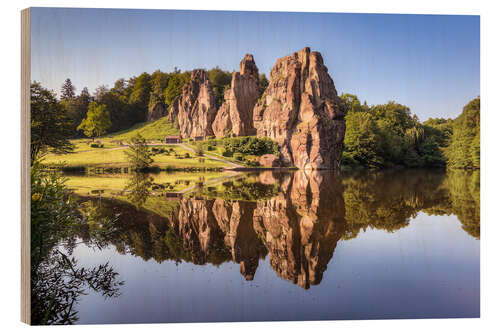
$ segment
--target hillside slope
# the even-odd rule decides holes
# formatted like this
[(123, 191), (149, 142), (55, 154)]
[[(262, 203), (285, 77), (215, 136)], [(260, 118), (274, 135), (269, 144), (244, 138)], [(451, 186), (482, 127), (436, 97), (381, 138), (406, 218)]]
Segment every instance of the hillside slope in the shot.
[(163, 117), (155, 121), (140, 123), (126, 130), (110, 134), (106, 138), (111, 138), (115, 140), (129, 140), (135, 135), (139, 134), (143, 137), (148, 140), (163, 140), (164, 137), (168, 135), (179, 135), (179, 131), (173, 123), (169, 122), (168, 117)]

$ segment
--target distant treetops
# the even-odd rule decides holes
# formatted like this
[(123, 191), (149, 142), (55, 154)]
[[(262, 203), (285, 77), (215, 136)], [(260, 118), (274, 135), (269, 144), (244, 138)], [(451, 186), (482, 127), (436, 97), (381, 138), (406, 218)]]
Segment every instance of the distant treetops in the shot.
[(421, 124), (416, 115), (412, 115), (409, 108), (405, 106), (392, 101), (382, 105), (368, 106), (365, 101), (362, 105), (356, 96), (351, 94), (343, 94), (341, 97), (348, 111), (346, 118), (346, 130), (342, 160), (342, 166), (349, 168), (372, 168), (377, 169), (395, 167), (443, 167), (467, 169), (479, 169), (480, 165), (480, 98), (478, 97), (465, 106), (461, 115), (454, 120), (439, 118), (431, 118)]

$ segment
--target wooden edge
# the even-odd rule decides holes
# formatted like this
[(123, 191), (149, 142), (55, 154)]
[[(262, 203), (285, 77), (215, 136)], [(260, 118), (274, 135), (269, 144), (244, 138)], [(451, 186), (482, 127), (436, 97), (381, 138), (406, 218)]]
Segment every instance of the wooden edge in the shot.
[(30, 16), (30, 7), (21, 11), (21, 321), (27, 324), (31, 324), (31, 301), (30, 278), (30, 209), (31, 205), (30, 184), (30, 115), (30, 87), (31, 81), (30, 77), (31, 71), (31, 57), (30, 39), (31, 35)]

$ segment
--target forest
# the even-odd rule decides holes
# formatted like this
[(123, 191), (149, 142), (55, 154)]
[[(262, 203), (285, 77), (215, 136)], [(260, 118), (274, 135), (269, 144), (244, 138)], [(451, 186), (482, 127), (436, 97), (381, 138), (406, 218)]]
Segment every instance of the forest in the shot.
[(367, 106), (366, 100), (362, 105), (356, 95), (344, 94), (341, 97), (347, 110), (346, 127), (342, 165), (349, 168), (365, 168), (380, 169), (398, 167), (414, 168), (419, 167), (427, 167), (467, 169), (480, 169), (480, 97), (475, 98), (464, 107), (461, 114), (455, 119), (433, 118), (420, 122), (417, 116), (412, 114), (408, 107), (393, 101), (380, 105)]
[[(345, 93), (340, 96), (347, 110), (346, 121), (346, 130), (341, 164), (343, 169), (374, 169), (427, 167), (438, 168), (480, 169), (480, 96), (474, 99), (464, 106), (461, 114), (455, 119), (433, 118), (421, 122), (416, 115), (412, 114), (409, 107), (393, 101), (383, 104), (369, 106), (366, 101), (362, 104), (356, 95)], [(168, 74), (159, 70), (151, 74), (146, 73), (126, 79), (118, 79), (110, 90), (107, 86), (99, 86), (92, 95), (85, 86), (77, 96), (76, 89), (69, 78), (63, 84), (58, 98), (55, 93), (46, 89), (36, 82), (31, 86), (32, 102), (32, 160), (40, 151), (59, 153), (66, 153), (71, 151), (70, 139), (82, 137), (98, 137), (106, 133), (112, 133), (125, 130), (146, 121), (146, 117), (149, 107), (161, 101), (167, 109), (176, 97), (182, 94), (182, 88), (190, 80), (190, 72), (176, 69)], [(225, 91), (229, 88), (232, 74), (217, 67), (207, 71), (214, 93), (217, 107), (222, 104)], [(264, 91), (269, 81), (262, 73), (259, 79), (260, 90)], [(50, 137), (43, 133), (51, 133)]]

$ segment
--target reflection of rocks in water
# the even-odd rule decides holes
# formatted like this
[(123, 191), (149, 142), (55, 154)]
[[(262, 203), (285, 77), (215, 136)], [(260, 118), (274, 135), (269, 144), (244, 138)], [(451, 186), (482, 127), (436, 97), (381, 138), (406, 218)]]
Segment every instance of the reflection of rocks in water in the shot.
[[(126, 202), (103, 198), (97, 199), (109, 214), (122, 213), (117, 224), (115, 237), (109, 241), (121, 253), (130, 253), (148, 260), (152, 258), (159, 262), (170, 260), (192, 262), (200, 265), (208, 263), (216, 265), (229, 261), (239, 264), (241, 273), (248, 281), (254, 279), (259, 263), (268, 253), (271, 266), (279, 276), (305, 288), (320, 283), (339, 239), (351, 239), (367, 228), (375, 228), (393, 232), (408, 225), (412, 217), (421, 211), (433, 215), (453, 214), (457, 215), (465, 231), (479, 239), (479, 178), (464, 172), (400, 171), (372, 172), (339, 177), (330, 173), (297, 171), (293, 173), (281, 173), (274, 171), (267, 171), (251, 175), (246, 180), (227, 183), (223, 188), (229, 191), (224, 196), (204, 199), (184, 197), (176, 202), (160, 197), (151, 195), (140, 209)], [(243, 197), (249, 200), (232, 199)]]
[(254, 228), (264, 241), (270, 254), (270, 263), (278, 275), (299, 285), (306, 289), (321, 282), (322, 276), (332, 256), (338, 240), (342, 237), (345, 228), (344, 213), (344, 207), (341, 183), (329, 173), (297, 171), (281, 184), (286, 184), (283, 193), (272, 199), (265, 202), (258, 202), (254, 215)]
[(231, 248), (231, 252), (233, 261), (240, 264), (240, 273), (248, 280), (253, 280), (258, 264), (259, 259), (265, 257), (267, 251), (258, 237), (253, 228), (253, 215), (256, 205), (254, 202), (227, 202), (221, 199), (216, 199), (213, 208), (214, 214), (221, 228), (225, 234), (225, 242), (227, 246)]

